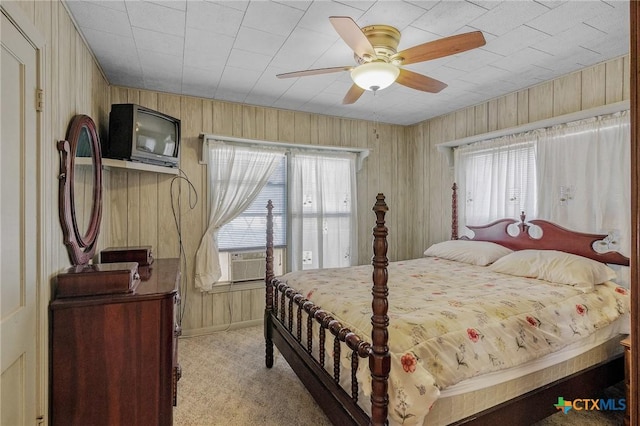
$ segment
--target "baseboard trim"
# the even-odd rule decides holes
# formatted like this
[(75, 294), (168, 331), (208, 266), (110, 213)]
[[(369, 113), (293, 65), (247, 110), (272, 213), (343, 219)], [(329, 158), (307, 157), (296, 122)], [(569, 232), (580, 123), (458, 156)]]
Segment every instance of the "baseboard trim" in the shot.
[(238, 329), (256, 326), (263, 324), (263, 318), (259, 318), (259, 319), (237, 322), (206, 327), (194, 329), (183, 330), (182, 335), (183, 338), (199, 336), (213, 333), (223, 331), (237, 330)]
[(205, 292), (209, 294), (224, 293), (229, 293), (233, 292), (260, 289), (264, 289), (265, 285), (264, 280), (253, 280), (255, 281), (237, 282), (230, 282), (218, 283), (213, 285), (212, 289)]

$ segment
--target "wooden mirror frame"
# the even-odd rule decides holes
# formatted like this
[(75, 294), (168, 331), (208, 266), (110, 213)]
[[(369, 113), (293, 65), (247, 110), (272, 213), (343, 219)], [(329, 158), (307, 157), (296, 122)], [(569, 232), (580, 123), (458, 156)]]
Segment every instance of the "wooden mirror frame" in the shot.
[[(102, 210), (102, 175), (101, 148), (94, 121), (88, 115), (75, 115), (70, 123), (65, 140), (58, 142), (57, 147), (60, 153), (59, 198), (59, 215), (64, 237), (64, 243), (67, 248), (72, 264), (77, 265), (87, 265), (94, 256), (100, 227)], [(76, 154), (80, 136), (85, 129), (90, 134), (91, 156), (93, 168), (93, 196), (90, 219), (86, 232), (82, 233), (78, 228), (76, 216), (74, 197), (74, 170), (76, 162)]]

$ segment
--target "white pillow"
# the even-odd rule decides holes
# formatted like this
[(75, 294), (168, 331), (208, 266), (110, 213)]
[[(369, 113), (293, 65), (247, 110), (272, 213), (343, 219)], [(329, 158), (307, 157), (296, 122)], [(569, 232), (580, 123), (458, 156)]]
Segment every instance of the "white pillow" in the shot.
[(495, 243), (482, 241), (460, 240), (450, 240), (435, 244), (428, 248), (424, 253), (425, 256), (437, 257), (481, 266), (485, 266), (508, 254), (513, 252), (512, 250)]
[(488, 268), (494, 271), (517, 276), (540, 279), (556, 283), (572, 285), (585, 291), (592, 290), (594, 285), (616, 279), (616, 272), (605, 264), (580, 256), (559, 251), (549, 250), (523, 250), (514, 252), (499, 259)]

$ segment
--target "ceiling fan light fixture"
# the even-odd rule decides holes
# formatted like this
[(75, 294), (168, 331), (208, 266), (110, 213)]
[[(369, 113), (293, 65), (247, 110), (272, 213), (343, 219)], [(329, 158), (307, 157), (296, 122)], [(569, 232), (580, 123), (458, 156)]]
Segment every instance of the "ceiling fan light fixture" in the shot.
[(388, 63), (379, 61), (362, 64), (358, 66), (351, 71), (351, 77), (355, 84), (356, 84), (363, 89), (373, 91), (381, 90), (389, 86), (398, 78), (400, 71), (398, 67)]

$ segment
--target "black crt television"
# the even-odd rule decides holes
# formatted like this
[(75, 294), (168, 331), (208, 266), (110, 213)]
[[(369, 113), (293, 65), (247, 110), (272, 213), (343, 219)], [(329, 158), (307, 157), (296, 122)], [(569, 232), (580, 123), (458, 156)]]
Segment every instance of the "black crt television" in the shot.
[(104, 145), (103, 157), (108, 158), (126, 160), (171, 167), (179, 167), (180, 139), (180, 120), (170, 116), (136, 104), (112, 104), (109, 119), (109, 132), (108, 143)]

